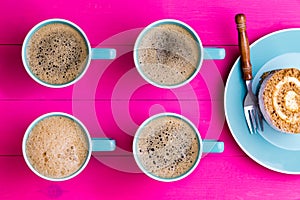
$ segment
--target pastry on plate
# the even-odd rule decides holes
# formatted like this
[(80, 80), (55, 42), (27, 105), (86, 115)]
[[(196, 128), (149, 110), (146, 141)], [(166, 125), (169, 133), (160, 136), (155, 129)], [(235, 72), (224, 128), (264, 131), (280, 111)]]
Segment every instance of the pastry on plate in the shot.
[(293, 68), (289, 68), (285, 69), (282, 69), (269, 72), (262, 76), (263, 79), (260, 87), (258, 96), (259, 102), (259, 106), (261, 110), (263, 116), (268, 124), (275, 129), (282, 132), (295, 134), (300, 133), (300, 70)]

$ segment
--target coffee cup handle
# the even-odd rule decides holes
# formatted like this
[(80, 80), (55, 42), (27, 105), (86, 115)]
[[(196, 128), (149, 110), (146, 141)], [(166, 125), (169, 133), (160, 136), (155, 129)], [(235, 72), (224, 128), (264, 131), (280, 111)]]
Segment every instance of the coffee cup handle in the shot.
[(225, 58), (225, 49), (223, 48), (204, 48), (204, 59), (207, 60), (221, 60)]
[(95, 60), (98, 59), (115, 59), (116, 57), (116, 49), (106, 48), (92, 48), (92, 54), (91, 59)]
[(203, 152), (206, 153), (222, 153), (224, 150), (224, 142), (220, 142), (215, 140), (203, 140)]
[(106, 151), (114, 151), (116, 148), (116, 144), (115, 140), (111, 139), (103, 138), (92, 138), (92, 150), (93, 152)]

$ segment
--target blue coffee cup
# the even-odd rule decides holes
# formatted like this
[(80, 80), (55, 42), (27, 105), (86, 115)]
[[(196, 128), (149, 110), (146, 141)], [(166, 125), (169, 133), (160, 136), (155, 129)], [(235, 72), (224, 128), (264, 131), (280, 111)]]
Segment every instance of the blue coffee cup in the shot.
[[(168, 89), (177, 88), (182, 86), (190, 82), (199, 72), (203, 62), (203, 60), (219, 60), (225, 58), (225, 49), (221, 48), (216, 48), (210, 47), (212, 48), (203, 47), (202, 43), (198, 35), (194, 29), (187, 24), (181, 21), (173, 19), (162, 19), (164, 20), (159, 20), (152, 23), (142, 30), (136, 40), (134, 47), (134, 54), (133, 52), (134, 62), (137, 70), (143, 79), (149, 83), (157, 87), (162, 88)], [(152, 79), (146, 72), (142, 69), (138, 54), (139, 54), (139, 51), (146, 49), (140, 46), (143, 39), (150, 31), (156, 28), (158, 29), (165, 25), (174, 25), (182, 28), (192, 37), (194, 41), (197, 45), (197, 51), (198, 55), (197, 62), (195, 65), (195, 69), (191, 75), (183, 78), (185, 79), (177, 83), (168, 84), (162, 83)], [(167, 41), (165, 45), (162, 45), (161, 49), (157, 49), (153, 54), (158, 54), (158, 51), (174, 51), (174, 45), (171, 41)], [(166, 37), (166, 32), (165, 32), (156, 37)], [(168, 71), (172, 70), (172, 68), (166, 64), (163, 68), (169, 68)], [(171, 31), (176, 34), (180, 33), (180, 31), (176, 33), (176, 29)], [(170, 49), (164, 49), (164, 46), (169, 46)], [(157, 76), (165, 76), (160, 72)], [(179, 55), (177, 51), (176, 53), (179, 57), (183, 57), (183, 55)], [(156, 55), (147, 55), (150, 57), (154, 57), (158, 55)], [(155, 39), (150, 43), (156, 43)], [(154, 70), (150, 73), (156, 73)], [(174, 39), (173, 37), (169, 40)]]
[[(180, 180), (190, 175), (196, 168), (200, 162), (203, 153), (222, 153), (224, 150), (224, 144), (222, 141), (212, 140), (203, 140), (196, 126), (187, 118), (179, 114), (174, 113), (164, 112), (152, 116), (147, 119), (140, 125), (135, 134), (132, 147), (133, 149), (133, 153), (136, 163), (142, 172), (152, 179), (163, 182), (172, 182)], [(172, 137), (172, 133), (168, 133), (167, 129), (166, 124), (170, 120), (165, 120), (166, 118), (173, 118), (178, 119), (189, 126), (193, 132), (198, 144), (196, 152), (196, 157), (194, 162), (185, 172), (173, 177), (160, 176), (152, 172), (147, 168), (149, 168), (144, 160), (140, 158), (141, 152), (139, 146), (140, 140), (147, 141), (150, 137), (144, 135), (146, 131), (148, 135), (149, 133), (154, 140), (159, 134), (164, 145), (158, 144), (154, 142), (145, 144), (142, 141), (141, 145), (145, 145), (151, 149), (149, 155), (149, 159), (148, 163), (153, 163), (160, 159), (169, 159), (169, 155), (166, 153), (173, 153), (174, 158), (178, 158), (183, 155), (178, 154), (178, 151), (172, 152), (170, 151), (169, 147), (176, 145)], [(154, 154), (151, 154), (151, 150), (154, 152), (154, 147), (156, 147), (161, 154), (159, 159), (155, 158)], [(169, 140), (163, 141), (163, 134), (168, 136)], [(154, 121), (154, 129), (148, 127)], [(187, 150), (180, 147), (175, 147), (183, 151)], [(157, 120), (161, 120), (162, 119), (166, 121), (157, 123)], [(179, 132), (182, 134), (182, 137), (185, 137), (183, 132)], [(188, 137), (187, 140), (192, 140), (192, 138)], [(167, 165), (169, 168), (169, 161)], [(161, 171), (164, 168), (160, 168)]]
[[(93, 152), (114, 151), (116, 147), (116, 143), (115, 140), (108, 138), (92, 138), (90, 135), (88, 130), (82, 122), (78, 119), (72, 115), (66, 113), (60, 112), (51, 112), (40, 116), (33, 121), (28, 127), (23, 137), (22, 147), (23, 157), (27, 165), (31, 170), (33, 172), (38, 176), (46, 180), (53, 181), (65, 181), (73, 178), (78, 175), (84, 170), (88, 163), (90, 159)], [(30, 158), (27, 152), (27, 145), (28, 139), (33, 130), (41, 121), (51, 117), (56, 117), (65, 118), (77, 124), (81, 130), (87, 144), (87, 154), (83, 162), (75, 172), (66, 176), (60, 177), (51, 177), (44, 174), (39, 171), (34, 165)], [(57, 145), (53, 147), (52, 141), (48, 140), (43, 141), (39, 140), (38, 143), (44, 143), (42, 144), (49, 143), (43, 146), (43, 149), (46, 145), (49, 149), (50, 145), (52, 147), (49, 151), (50, 152), (52, 148), (55, 148), (57, 146), (61, 151), (61, 148), (66, 148), (68, 147), (67, 142), (61, 138), (57, 138), (57, 140), (63, 140), (62, 143), (65, 143), (63, 147)], [(68, 163), (68, 157), (64, 158), (64, 162)], [(64, 124), (64, 129), (67, 129), (67, 125)], [(65, 155), (65, 150), (60, 152)], [(43, 155), (37, 154), (40, 158)], [(36, 148), (39, 144), (35, 144)], [(42, 130), (46, 133), (48, 131)], [(48, 158), (51, 159), (52, 157)], [(47, 153), (50, 154), (52, 153)]]

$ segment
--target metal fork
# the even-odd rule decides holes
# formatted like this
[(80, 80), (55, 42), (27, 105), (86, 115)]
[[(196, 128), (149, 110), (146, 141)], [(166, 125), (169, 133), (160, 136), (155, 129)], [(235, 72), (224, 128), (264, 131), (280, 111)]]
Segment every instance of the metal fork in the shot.
[(256, 133), (257, 133), (258, 130), (263, 131), (262, 115), (259, 109), (258, 104), (257, 98), (254, 94), (252, 90), (252, 66), (250, 60), (250, 51), (248, 39), (246, 31), (246, 18), (244, 14), (238, 14), (235, 16), (235, 20), (237, 25), (239, 44), (239, 48), (241, 55), (241, 65), (243, 74), (243, 78), (245, 81), (247, 89), (247, 94), (244, 100), (244, 113), (247, 123), (249, 129), (251, 134)]

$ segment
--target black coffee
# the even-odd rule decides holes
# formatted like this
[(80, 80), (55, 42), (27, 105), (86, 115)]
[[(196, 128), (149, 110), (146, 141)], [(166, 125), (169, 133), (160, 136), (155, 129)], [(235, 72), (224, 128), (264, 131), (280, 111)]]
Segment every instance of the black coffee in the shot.
[(185, 121), (179, 118), (171, 116), (162, 116), (151, 121), (141, 130), (137, 144), (137, 156), (144, 168), (150, 173), (158, 177), (165, 178), (174, 178), (186, 173), (193, 167), (199, 155), (199, 142), (196, 134), (193, 128)]
[(52, 23), (44, 26), (36, 31), (29, 41), (27, 48), (27, 60), (31, 71), (36, 77), (44, 82), (51, 84), (65, 84), (77, 78), (85, 68), (88, 57), (88, 48), (84, 38), (77, 30), (67, 24), (59, 23)]

